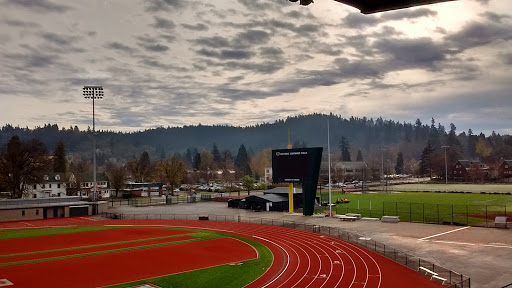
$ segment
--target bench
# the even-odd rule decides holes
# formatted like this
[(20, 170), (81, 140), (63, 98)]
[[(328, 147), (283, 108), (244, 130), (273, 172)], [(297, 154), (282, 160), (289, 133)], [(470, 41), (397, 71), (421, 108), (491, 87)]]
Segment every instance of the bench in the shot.
[(341, 215), (335, 215), (337, 216), (333, 216), (340, 219), (344, 221), (354, 221), (360, 219), (358, 218), (353, 216)]
[(399, 217), (400, 216), (384, 216), (381, 218), (381, 222), (397, 223), (400, 222)]
[(355, 217), (359, 219), (361, 218), (361, 214), (351, 213), (347, 213), (345, 214), (346, 216)]
[(436, 275), (432, 275), (431, 280), (434, 279), (441, 281), (442, 281), (442, 285), (444, 285), (447, 280), (447, 279), (440, 277)]
[(505, 216), (496, 216), (495, 219), (495, 226), (496, 228), (500, 227), (503, 228), (507, 228), (507, 217)]
[(437, 276), (439, 274), (437, 273), (432, 271), (424, 267), (421, 267), (421, 265), (418, 269), (418, 271), (423, 270), (421, 271), (425, 272), (425, 275), (430, 274), (433, 276)]

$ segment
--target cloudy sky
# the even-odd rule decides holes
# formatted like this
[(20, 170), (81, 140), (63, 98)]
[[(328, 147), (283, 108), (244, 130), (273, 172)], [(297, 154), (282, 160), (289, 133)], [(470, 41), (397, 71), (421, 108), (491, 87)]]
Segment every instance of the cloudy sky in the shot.
[(343, 116), (376, 117), (414, 123), (417, 118), (428, 124), (432, 117), (447, 127), (453, 122), (462, 131), (512, 133), (512, 0), (463, 0), (370, 15), (360, 14), (358, 10), (331, 0), (319, 0), (307, 7), (283, 0), (227, 0), (205, 1), (166, 0), (0, 0), (0, 126), (7, 123), (31, 128), (48, 123), (66, 127), (77, 125), (82, 129), (92, 126), (92, 103), (81, 96), (83, 85), (103, 85), (106, 97), (96, 103), (96, 129), (134, 131), (153, 127), (214, 124), (247, 125), (268, 122), (294, 115), (314, 113), (332, 113)]

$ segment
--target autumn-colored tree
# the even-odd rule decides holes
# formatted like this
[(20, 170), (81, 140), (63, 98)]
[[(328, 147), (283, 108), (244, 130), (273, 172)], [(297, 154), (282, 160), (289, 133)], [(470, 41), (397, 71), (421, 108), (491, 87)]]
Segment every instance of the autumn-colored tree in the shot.
[(255, 179), (259, 179), (260, 177), (264, 176), (265, 172), (265, 168), (270, 167), (271, 167), (272, 163), (272, 150), (271, 148), (267, 148), (261, 151), (261, 152), (251, 159), (250, 164), (251, 171), (255, 174)]
[(173, 156), (171, 158), (158, 162), (157, 167), (159, 179), (166, 184), (167, 191), (170, 191), (170, 195), (174, 195), (174, 188), (182, 182), (186, 172), (186, 166), (184, 162), (180, 159)]

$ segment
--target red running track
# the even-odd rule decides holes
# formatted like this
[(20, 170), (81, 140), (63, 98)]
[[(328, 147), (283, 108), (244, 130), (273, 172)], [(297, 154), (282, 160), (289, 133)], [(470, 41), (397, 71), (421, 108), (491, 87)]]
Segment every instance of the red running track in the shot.
[[(348, 242), (332, 237), (310, 232), (280, 227), (254, 224), (208, 221), (176, 220), (109, 220), (92, 222), (85, 220), (79, 224), (76, 218), (73, 224), (78, 225), (96, 226), (105, 225), (135, 225), (148, 226), (148, 225), (206, 229), (221, 231), (249, 238), (264, 244), (271, 250), (274, 256), (274, 262), (267, 272), (246, 287), (310, 287), (319, 288), (323, 287), (386, 288), (417, 287), (434, 288), (443, 287), (439, 284), (432, 282), (424, 276), (387, 258)], [(67, 225), (72, 224), (64, 219), (59, 223), (53, 219), (52, 225)], [(46, 225), (43, 223), (31, 222), (31, 225)]]

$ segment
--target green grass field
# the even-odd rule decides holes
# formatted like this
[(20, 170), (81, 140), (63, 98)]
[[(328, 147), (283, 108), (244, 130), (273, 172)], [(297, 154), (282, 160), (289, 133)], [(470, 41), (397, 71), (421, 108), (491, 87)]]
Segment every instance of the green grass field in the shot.
[[(84, 257), (85, 262), (87, 256), (123, 252), (138, 249), (142, 249), (167, 245), (178, 245), (182, 243), (229, 237), (237, 239), (246, 243), (254, 247), (259, 252), (259, 258), (243, 262), (243, 265), (225, 265), (155, 278), (112, 286), (116, 288), (129, 287), (149, 283), (162, 287), (243, 287), (261, 276), (272, 263), (273, 259), (273, 255), (269, 249), (256, 241), (233, 235), (217, 232), (192, 229), (185, 229), (181, 228), (178, 230), (190, 230), (190, 236), (196, 237), (197, 239), (127, 248), (111, 250), (74, 255), (31, 260), (9, 263), (0, 264), (0, 267), (6, 266), (21, 265), (49, 261), (56, 261), (71, 258), (80, 258)], [(0, 239), (9, 239), (74, 233), (92, 231), (111, 229), (115, 229), (120, 227), (64, 227), (60, 228), (5, 230), (0, 232)], [(47, 251), (41, 251), (26, 253), (21, 253), (1, 256), (7, 257), (77, 249), (100, 246), (106, 246), (123, 243), (143, 241), (148, 239), (137, 240), (80, 247), (76, 247)], [(153, 228), (156, 229), (174, 229), (172, 228)], [(177, 236), (169, 236), (161, 238), (171, 238)]]
[(483, 193), (512, 193), (512, 185), (503, 183), (504, 184), (461, 184), (457, 183), (453, 184), (435, 183), (431, 184), (425, 183), (421, 183), (417, 184), (407, 184), (395, 185), (391, 186), (394, 191), (405, 192), (460, 192)]
[[(332, 201), (339, 199), (348, 199), (350, 203), (338, 204), (334, 209), (337, 214), (356, 213), (360, 214), (364, 217), (380, 217), (384, 215), (399, 216), (401, 221), (425, 222), (430, 223), (451, 223), (469, 225), (485, 225), (486, 221), (485, 216), (473, 217), (478, 214), (482, 215), (489, 214), (488, 219), (494, 219), (493, 214), (512, 214), (512, 195), (498, 194), (449, 193), (417, 192), (382, 193), (354, 194), (343, 194), (339, 191), (332, 192)], [(322, 201), (327, 201), (328, 197), (327, 193), (322, 193)], [(316, 210), (318, 214), (327, 209), (327, 206)]]

